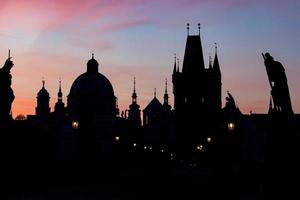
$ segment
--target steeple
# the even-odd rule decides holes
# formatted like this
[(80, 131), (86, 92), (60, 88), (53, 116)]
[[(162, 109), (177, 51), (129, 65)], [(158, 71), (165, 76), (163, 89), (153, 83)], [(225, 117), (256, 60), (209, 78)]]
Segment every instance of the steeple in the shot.
[(220, 70), (220, 69), (217, 53), (217, 43), (215, 43), (215, 58), (214, 59), (213, 68), (216, 72), (221, 73)]
[[(129, 105), (128, 115), (128, 119), (134, 123), (135, 125), (140, 126), (141, 124), (140, 108), (140, 107), (137, 103), (136, 85), (136, 79), (134, 76), (133, 88), (132, 99), (132, 103), (133, 104)], [(127, 115), (127, 109), (125, 112), (125, 119)]]
[(199, 33), (199, 34), (195, 35), (189, 35), (188, 33), (186, 44), (184, 57), (182, 71), (184, 74), (197, 75), (198, 75), (198, 73), (205, 69), (205, 67), (203, 55), (201, 40), (200, 36), (200, 25), (198, 25)]
[(54, 110), (55, 113), (61, 115), (65, 114), (64, 113), (64, 105), (62, 97), (63, 95), (61, 89), (61, 78), (59, 78), (59, 87), (58, 96), (58, 100), (55, 105)]
[(134, 76), (134, 84), (132, 98), (132, 103), (137, 103), (137, 99), (136, 88), (136, 79)]
[(167, 77), (165, 80), (165, 89), (164, 100), (164, 104), (168, 104), (168, 100), (169, 98), (167, 90)]
[(173, 73), (174, 75), (177, 71), (176, 60), (176, 53), (174, 53), (174, 64)]
[(58, 98), (58, 102), (62, 102), (62, 97), (63, 95), (61, 89), (61, 77), (59, 80), (59, 85)]

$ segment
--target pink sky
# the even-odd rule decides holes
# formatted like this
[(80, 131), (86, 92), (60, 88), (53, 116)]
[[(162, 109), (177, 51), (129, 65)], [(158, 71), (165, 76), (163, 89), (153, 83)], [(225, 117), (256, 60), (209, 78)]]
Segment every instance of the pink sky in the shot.
[[(168, 93), (172, 92), (171, 76), (173, 64), (173, 53), (177, 53), (178, 57), (182, 60), (185, 45), (186, 35), (185, 25), (188, 21), (191, 25), (191, 33), (197, 33), (197, 22), (202, 24), (201, 35), (206, 65), (208, 61), (208, 54), (214, 52), (213, 44), (217, 41), (219, 48), (219, 59), (222, 73), (223, 93), (223, 104), (226, 90), (230, 90), (242, 111), (247, 114), (251, 110), (255, 112), (267, 112), (269, 97), (269, 88), (261, 54), (268, 51), (285, 66), (288, 77), (294, 112), (300, 112), (299, 67), (300, 60), (299, 56), (300, 48), (299, 36), (300, 18), (299, 12), (300, 6), (297, 1), (289, 0), (282, 2), (235, 0), (218, 1), (200, 0), (157, 1), (135, 0), (126, 0), (122, 1), (112, 0), (101, 1), (97, 0), (83, 1), (68, 0), (62, 1), (17, 1), (11, 0), (0, 2), (0, 58), (4, 64), (9, 48), (16, 66), (12, 69), (13, 79), (13, 88), (16, 98), (13, 104), (13, 115), (24, 114), (35, 114), (36, 95), (40, 88), (43, 76), (46, 82), (46, 87), (51, 96), (51, 111), (57, 99), (58, 79), (62, 78), (64, 98), (68, 95), (72, 83), (78, 75), (86, 71), (86, 64), (93, 51), (100, 64), (99, 71), (111, 80), (121, 108), (126, 109), (130, 103), (131, 99), (133, 76), (137, 78), (138, 103), (144, 108), (153, 97), (153, 90), (157, 87), (157, 95), (162, 101), (165, 77), (169, 80)], [(172, 103), (174, 95), (170, 95)]]

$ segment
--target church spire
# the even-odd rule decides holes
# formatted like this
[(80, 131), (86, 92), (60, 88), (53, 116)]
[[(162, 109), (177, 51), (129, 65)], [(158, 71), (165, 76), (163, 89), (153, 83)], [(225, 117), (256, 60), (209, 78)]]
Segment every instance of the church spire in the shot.
[(132, 98), (132, 103), (136, 103), (137, 101), (136, 87), (136, 79), (134, 76), (134, 84)]
[(164, 103), (168, 104), (168, 97), (169, 99), (167, 88), (167, 77), (165, 80), (165, 90), (164, 99)]
[(179, 58), (177, 58), (177, 72), (179, 72)]
[(62, 97), (63, 95), (61, 89), (61, 78), (59, 78), (59, 86), (58, 97), (58, 101), (61, 102), (62, 102)]
[(216, 72), (221, 73), (220, 70), (220, 69), (217, 53), (217, 43), (215, 43), (215, 58), (214, 59), (213, 68)]
[(174, 75), (177, 71), (176, 60), (176, 53), (174, 53), (174, 64), (173, 73)]

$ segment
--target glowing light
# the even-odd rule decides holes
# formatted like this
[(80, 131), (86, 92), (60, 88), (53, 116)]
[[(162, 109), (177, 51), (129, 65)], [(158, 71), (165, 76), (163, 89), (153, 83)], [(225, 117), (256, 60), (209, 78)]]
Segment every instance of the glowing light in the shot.
[(233, 131), (235, 128), (235, 124), (231, 122), (229, 123), (228, 124), (228, 129), (229, 131)]
[(119, 142), (120, 138), (121, 137), (117, 136), (115, 137), (115, 141)]
[(152, 147), (150, 145), (149, 149), (152, 150)]
[(138, 145), (135, 143), (133, 143), (133, 146), (136, 147)]
[(145, 151), (147, 148), (147, 146), (144, 146)]
[(164, 149), (161, 149), (162, 154), (164, 151)]
[(196, 148), (197, 150), (202, 151), (203, 151), (203, 145), (197, 145)]
[(211, 137), (207, 137), (207, 142), (210, 143), (211, 143), (212, 139)]
[(79, 122), (77, 121), (73, 121), (72, 124), (72, 128), (77, 130), (79, 126)]

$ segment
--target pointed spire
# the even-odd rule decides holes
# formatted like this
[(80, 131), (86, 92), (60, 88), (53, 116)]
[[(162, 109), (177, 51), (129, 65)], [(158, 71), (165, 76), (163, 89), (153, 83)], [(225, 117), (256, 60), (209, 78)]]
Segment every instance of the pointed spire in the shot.
[(92, 52), (92, 59), (94, 59), (94, 52)]
[(58, 101), (61, 102), (62, 101), (62, 97), (61, 84), (61, 79), (59, 76), (59, 86), (58, 97)]
[(61, 92), (61, 77), (59, 77), (59, 92)]
[(167, 93), (167, 77), (165, 80), (165, 93)]
[(45, 81), (43, 77), (42, 84), (43, 89), (45, 85)]
[(200, 28), (200, 23), (198, 23), (198, 27), (199, 35), (200, 37), (200, 30), (201, 26)]
[(177, 72), (179, 72), (179, 58), (177, 58)]
[(156, 88), (154, 88), (154, 98), (156, 98)]
[(136, 88), (135, 90), (136, 82), (136, 78), (134, 76), (134, 86), (133, 93), (136, 93)]
[(176, 68), (176, 53), (174, 53), (174, 63), (173, 74), (175, 74), (177, 69)]
[(189, 23), (187, 23), (187, 36), (189, 36)]
[(134, 76), (134, 84), (132, 96), (132, 103), (136, 103), (137, 101), (136, 87), (136, 79)]
[(164, 104), (168, 104), (168, 97), (169, 99), (167, 88), (167, 77), (165, 80), (165, 89), (164, 100)]
[(215, 43), (215, 58), (214, 59), (213, 68), (216, 72), (221, 73), (220, 70), (220, 69), (217, 53), (217, 43)]

